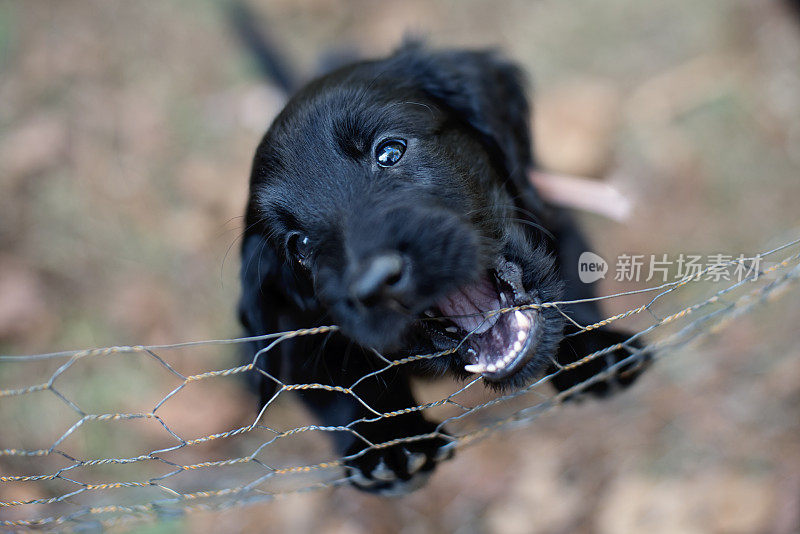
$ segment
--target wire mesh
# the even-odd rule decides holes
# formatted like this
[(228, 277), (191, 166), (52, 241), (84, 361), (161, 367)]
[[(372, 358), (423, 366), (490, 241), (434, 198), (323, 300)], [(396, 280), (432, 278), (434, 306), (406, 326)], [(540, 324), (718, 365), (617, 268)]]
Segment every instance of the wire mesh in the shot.
[[(284, 383), (256, 368), (254, 362), (291, 337), (327, 335), (338, 328), (333, 325), (248, 338), (212, 340), (153, 346), (122, 346), (22, 356), (0, 356), (0, 383), (16, 386), (0, 389), (0, 488), (0, 527), (11, 530), (28, 529), (83, 530), (87, 528), (123, 528), (139, 521), (175, 518), (198, 510), (217, 510), (287, 497), (296, 493), (348, 484), (343, 468), (345, 461), (370, 450), (437, 436), (449, 440), (456, 450), (510, 426), (525, 425), (616, 370), (641, 358), (668, 355), (696, 339), (713, 334), (754, 307), (782, 296), (800, 277), (800, 239), (756, 255), (717, 263), (675, 281), (597, 299), (634, 299), (641, 304), (591, 325), (578, 325), (583, 332), (635, 317), (645, 324), (625, 342), (591, 353), (519, 390), (497, 393), (481, 387), (482, 378), (473, 378), (417, 406), (389, 413), (378, 412), (357, 394), (360, 382), (416, 360), (442, 357), (452, 350), (394, 360), (376, 354), (376, 369), (348, 386), (317, 383)], [(199, 385), (220, 388), (226, 393), (245, 390), (238, 381), (223, 388), (219, 382), (258, 372), (277, 383), (277, 391), (256, 416), (238, 424), (236, 416), (216, 418), (195, 403), (199, 394), (185, 395)], [(336, 428), (301, 422), (307, 415), (291, 406), (291, 390), (322, 389), (353, 397), (373, 415)], [(354, 430), (355, 425), (389, 419), (410, 411), (434, 412), (442, 422), (433, 433), (373, 444)], [(542, 387), (565, 369), (576, 367), (623, 347), (631, 354), (603, 373), (557, 395)], [(118, 385), (98, 403), (81, 384), (92, 372), (104, 372), (101, 364), (122, 369), (123, 377), (132, 368), (129, 389)], [(209, 364), (235, 361), (233, 355), (222, 356), (223, 349), (256, 339), (271, 341), (248, 364), (203, 371)], [(334, 458), (321, 434), (347, 432), (364, 442), (365, 449), (352, 457)], [(710, 275), (733, 264), (757, 266), (736, 282)], [(185, 417), (212, 419), (209, 433), (191, 434), (197, 427), (181, 428)], [(562, 307), (567, 301), (504, 308), (490, 312), (500, 314), (532, 307)], [(212, 349), (210, 358), (192, 359), (192, 353)], [(148, 409), (128, 410), (128, 406), (152, 401)], [(184, 403), (184, 411), (170, 412), (170, 405)], [(110, 404), (107, 410), (88, 410), (87, 406)], [(14, 430), (36, 426), (35, 433)], [(200, 366), (200, 373), (182, 370)], [(44, 376), (41, 382), (31, 382), (34, 376)]]

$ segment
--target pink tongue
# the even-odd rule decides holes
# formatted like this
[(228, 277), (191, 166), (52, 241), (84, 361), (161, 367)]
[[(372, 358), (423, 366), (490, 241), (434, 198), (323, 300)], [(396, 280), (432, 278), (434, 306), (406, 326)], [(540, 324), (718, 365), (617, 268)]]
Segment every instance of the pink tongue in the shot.
[(497, 291), (492, 283), (488, 278), (484, 277), (474, 284), (459, 289), (438, 302), (438, 306), (443, 315), (449, 318), (462, 329), (468, 332), (482, 333), (489, 329), (497, 320), (499, 316), (496, 314), (490, 317), (486, 318), (484, 313), (501, 308)]

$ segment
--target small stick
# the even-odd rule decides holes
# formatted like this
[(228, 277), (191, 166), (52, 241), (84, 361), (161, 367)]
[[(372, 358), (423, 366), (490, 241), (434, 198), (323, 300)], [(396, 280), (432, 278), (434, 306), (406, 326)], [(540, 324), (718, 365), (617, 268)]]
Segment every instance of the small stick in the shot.
[(618, 222), (627, 220), (632, 210), (632, 202), (617, 189), (609, 184), (588, 178), (546, 172), (539, 170), (529, 172), (529, 178), (543, 198), (547, 203), (562, 207), (582, 210), (609, 218)]

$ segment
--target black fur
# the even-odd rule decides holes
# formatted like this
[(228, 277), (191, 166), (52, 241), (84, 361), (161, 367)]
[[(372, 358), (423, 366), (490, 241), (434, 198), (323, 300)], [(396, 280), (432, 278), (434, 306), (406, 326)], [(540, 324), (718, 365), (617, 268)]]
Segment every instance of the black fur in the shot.
[[(412, 42), (385, 59), (351, 64), (309, 84), (293, 97), (262, 139), (254, 159), (243, 249), (240, 318), (248, 334), (255, 335), (330, 324), (340, 325), (341, 332), (290, 339), (258, 358), (258, 365), (267, 373), (288, 383), (320, 383), (347, 387), (383, 365), (371, 349), (390, 359), (453, 348), (455, 341), (437, 328), (425, 326), (422, 312), (458, 288), (475, 282), (502, 259), (521, 267), (523, 286), (530, 303), (592, 297), (592, 287), (577, 280), (578, 254), (589, 249), (566, 213), (546, 207), (526, 177), (533, 164), (523, 77), (518, 68), (492, 52), (432, 51)], [(336, 447), (341, 454), (353, 456), (347, 464), (356, 486), (376, 492), (395, 492), (402, 482), (417, 482), (449, 453), (446, 431), (416, 411), (353, 427), (373, 444), (430, 433), (431, 437), (361, 453), (367, 446), (350, 433), (338, 432)], [(488, 382), (499, 389), (521, 386), (542, 375), (591, 352), (628, 339), (628, 335), (603, 329), (564, 338), (564, 319), (553, 307), (539, 310), (537, 342), (528, 362), (510, 376)], [(359, 383), (354, 392), (377, 412), (392, 412), (417, 405), (408, 385), (411, 374), (467, 376), (463, 349), (453, 355), (407, 364)], [(349, 394), (315, 390), (302, 392), (303, 402), (328, 426), (344, 425), (374, 415)], [(552, 383), (563, 392), (629, 354), (619, 349), (607, 357), (558, 375)], [(387, 252), (402, 259), (402, 270), (382, 279), (379, 292), (359, 293), (374, 258)], [(377, 144), (388, 137), (407, 141), (406, 152), (395, 166), (381, 168), (374, 159)], [(592, 323), (602, 318), (595, 303), (585, 303), (565, 309), (580, 323)], [(299, 231), (310, 238), (310, 252), (300, 262), (289, 250)], [(263, 401), (274, 395), (275, 382), (258, 373), (257, 382)], [(589, 391), (600, 396), (608, 392), (610, 381), (597, 382)], [(626, 386), (640, 371), (627, 368), (622, 381)], [(268, 342), (254, 342), (248, 351), (251, 357)]]

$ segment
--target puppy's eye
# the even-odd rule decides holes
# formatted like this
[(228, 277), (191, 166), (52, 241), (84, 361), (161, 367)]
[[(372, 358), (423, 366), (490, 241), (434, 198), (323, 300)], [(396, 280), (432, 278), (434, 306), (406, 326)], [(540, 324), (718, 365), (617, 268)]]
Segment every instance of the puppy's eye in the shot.
[(287, 247), (290, 253), (296, 261), (305, 266), (307, 266), (309, 260), (312, 252), (310, 238), (304, 234), (297, 232), (293, 232), (289, 237), (287, 243)]
[(378, 145), (375, 156), (378, 164), (383, 167), (388, 167), (396, 164), (402, 157), (406, 149), (406, 142), (401, 139), (391, 139), (384, 141)]

